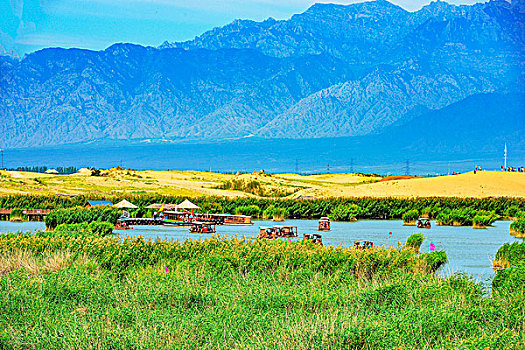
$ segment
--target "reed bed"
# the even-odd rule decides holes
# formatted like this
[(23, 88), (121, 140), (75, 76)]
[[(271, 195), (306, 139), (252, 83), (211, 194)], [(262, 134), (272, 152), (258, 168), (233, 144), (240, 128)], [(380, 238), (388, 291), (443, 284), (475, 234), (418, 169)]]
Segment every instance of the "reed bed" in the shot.
[[(8, 252), (15, 249), (41, 254), (45, 252), (64, 251), (86, 254), (94, 258), (106, 269), (121, 274), (137, 267), (153, 266), (162, 262), (169, 266), (183, 262), (188, 264), (205, 266), (218, 272), (228, 270), (242, 271), (259, 270), (268, 271), (283, 266), (294, 268), (307, 267), (315, 271), (330, 272), (341, 270), (348, 271), (365, 278), (384, 271), (404, 270), (434, 272), (447, 261), (446, 256), (438, 255), (438, 252), (417, 255), (414, 249), (388, 248), (377, 248), (366, 250), (355, 250), (342, 247), (325, 247), (302, 241), (292, 242), (277, 240), (261, 240), (233, 238), (213, 237), (202, 241), (198, 240), (172, 241), (146, 240), (141, 236), (133, 238), (103, 237), (96, 235), (73, 235), (60, 231), (56, 232), (19, 233), (0, 236), (0, 252)], [(427, 259), (428, 255), (442, 258), (438, 259)]]
[[(422, 236), (411, 237), (406, 247), (353, 250), (342, 247), (325, 247), (305, 242), (272, 241), (214, 237), (201, 241), (174, 242), (101, 236), (74, 224), (53, 232), (0, 235), (0, 348), (17, 349), (348, 349), (516, 349), (523, 347), (525, 306), (522, 297), (512, 293), (495, 298), (488, 296), (484, 287), (461, 275), (444, 278), (436, 277), (434, 273), (446, 260), (445, 252), (418, 254), (415, 248), (424, 240)], [(70, 234), (77, 228), (82, 234)]]
[[(520, 198), (485, 198), (481, 199), (471, 198), (412, 198), (408, 199), (394, 198), (334, 198), (311, 200), (303, 200), (267, 198), (232, 198), (207, 196), (190, 199), (199, 206), (203, 212), (218, 213), (235, 213), (238, 207), (257, 206), (251, 210), (261, 214), (272, 205), (284, 209), (288, 218), (317, 218), (325, 216), (333, 216), (336, 220), (349, 221), (356, 219), (401, 219), (404, 213), (414, 210), (435, 219), (439, 213), (449, 210), (468, 210), (490, 212), (500, 216), (506, 216), (510, 213), (525, 212), (525, 200)], [(84, 196), (70, 198), (62, 196), (14, 195), (0, 197), (0, 208), (70, 208), (86, 205), (88, 197)], [(94, 194), (88, 198), (95, 200), (109, 200), (116, 203), (124, 198), (142, 208), (153, 203), (180, 203), (184, 198), (175, 196), (145, 195), (99, 196)], [(144, 209), (140, 209), (135, 213), (140, 216), (148, 212)], [(472, 220), (475, 214), (471, 216)]]

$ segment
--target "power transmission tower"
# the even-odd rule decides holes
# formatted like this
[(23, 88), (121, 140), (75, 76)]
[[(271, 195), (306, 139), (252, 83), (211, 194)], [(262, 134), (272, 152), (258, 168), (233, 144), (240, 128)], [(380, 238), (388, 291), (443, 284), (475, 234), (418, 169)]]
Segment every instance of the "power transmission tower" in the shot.
[(4, 150), (2, 149), (0, 149), (1, 157), (1, 164), (0, 168), (3, 169), (4, 169)]
[(408, 176), (409, 176), (410, 172), (410, 163), (408, 159), (406, 161), (405, 171), (405, 175)]

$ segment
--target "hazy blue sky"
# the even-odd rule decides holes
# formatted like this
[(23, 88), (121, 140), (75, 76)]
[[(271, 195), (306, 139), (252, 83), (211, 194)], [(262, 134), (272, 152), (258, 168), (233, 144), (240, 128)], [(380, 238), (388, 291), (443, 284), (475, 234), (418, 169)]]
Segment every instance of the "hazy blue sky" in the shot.
[[(259, 20), (269, 17), (280, 19), (289, 18), (292, 14), (302, 12), (316, 2), (326, 2), (347, 4), (359, 1), (353, 0), (341, 1), (279, 0), (228, 0), (224, 1), (214, 0), (0, 0), (0, 50), (13, 48), (20, 54), (51, 46), (88, 48), (97, 50), (105, 48), (115, 42), (129, 42), (157, 46), (164, 41), (180, 41), (190, 39), (209, 29), (226, 24), (237, 18)], [(417, 10), (430, 1), (404, 0), (391, 0), (395, 3), (409, 10)], [(481, 1), (473, 0), (448, 0), (455, 4), (469, 4)]]

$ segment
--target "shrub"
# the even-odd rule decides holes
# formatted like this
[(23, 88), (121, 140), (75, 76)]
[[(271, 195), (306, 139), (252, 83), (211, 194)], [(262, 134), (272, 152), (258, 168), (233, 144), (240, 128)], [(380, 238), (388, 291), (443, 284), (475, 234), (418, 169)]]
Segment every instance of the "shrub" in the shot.
[(494, 266), (503, 266), (508, 268), (498, 270), (492, 284), (495, 291), (502, 295), (515, 295), (522, 301), (525, 290), (525, 242), (515, 242), (511, 244), (507, 243), (500, 247), (495, 257)]
[(493, 211), (479, 210), (472, 208), (462, 208), (460, 209), (445, 209), (439, 213), (436, 217), (436, 221), (441, 225), (457, 225), (466, 226), (473, 225), (475, 216), (479, 216), (478, 218), (479, 222), (484, 222), (489, 224), (487, 225), (491, 225), (498, 217)]
[(262, 215), (263, 218), (270, 219), (270, 218), (275, 219), (282, 219), (286, 218), (287, 214), (287, 210), (283, 208), (277, 207), (276, 207), (272, 205), (271, 206), (265, 209)]
[(235, 209), (235, 214), (241, 215), (245, 215), (255, 217), (259, 217), (261, 212), (261, 209), (256, 205), (250, 205), (248, 206), (242, 206)]
[(81, 236), (93, 236), (104, 237), (113, 234), (114, 225), (108, 222), (94, 222), (96, 221), (88, 223), (66, 224), (62, 224), (58, 225), (54, 231), (54, 235), (74, 236), (72, 237)]
[(507, 261), (511, 265), (516, 265), (520, 263), (525, 263), (525, 242), (515, 242), (510, 244), (506, 243), (499, 248), (495, 256), (495, 260), (503, 260)]
[(338, 221), (351, 221), (356, 219), (362, 212), (362, 208), (355, 204), (343, 205), (345, 204), (341, 204), (336, 206), (330, 215), (333, 220)]
[(517, 214), (521, 211), (519, 207), (515, 205), (513, 205), (509, 207), (504, 211), (504, 215), (508, 216), (509, 217), (517, 217)]
[(54, 210), (45, 217), (46, 228), (53, 229), (62, 224), (84, 223), (83, 222), (89, 223), (95, 221), (102, 221), (109, 222), (115, 225), (121, 214), (121, 210), (116, 208), (108, 207), (98, 207), (86, 208), (79, 207), (75, 208)]
[(415, 222), (419, 217), (419, 213), (418, 210), (413, 209), (403, 214), (402, 218), (405, 223)]
[(437, 271), (440, 267), (447, 263), (448, 259), (446, 253), (443, 251), (434, 251), (436, 252), (431, 252), (419, 255), (419, 261), (421, 264), (422, 271), (425, 273), (433, 273)]
[(484, 215), (482, 213), (475, 216), (472, 221), (474, 226), (490, 226), (497, 218), (498, 217), (494, 214)]
[(520, 235), (525, 234), (525, 219), (520, 218), (515, 221), (511, 223), (510, 228), (515, 233)]
[(515, 266), (512, 266), (502, 270), (498, 271), (492, 282), (493, 289), (499, 293), (507, 296), (514, 293), (519, 294), (521, 299), (525, 291), (525, 262), (521, 262)]
[(20, 208), (16, 208), (12, 210), (10, 214), (10, 218), (22, 218), (24, 216), (23, 211), (24, 210)]
[(419, 252), (420, 247), (424, 239), (424, 235), (420, 233), (415, 233), (410, 236), (407, 240), (405, 247), (406, 249), (410, 249), (416, 252)]

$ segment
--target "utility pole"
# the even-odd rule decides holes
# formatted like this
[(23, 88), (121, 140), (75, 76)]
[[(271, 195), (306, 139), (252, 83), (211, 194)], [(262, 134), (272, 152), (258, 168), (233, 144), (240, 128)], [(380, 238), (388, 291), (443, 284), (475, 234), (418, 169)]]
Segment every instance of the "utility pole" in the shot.
[(410, 163), (408, 159), (406, 161), (405, 171), (405, 175), (408, 176), (409, 176), (410, 172)]
[(351, 158), (350, 171), (352, 174), (354, 171), (354, 160), (355, 159)]
[(330, 174), (330, 165), (328, 162), (327, 167), (327, 173)]
[(4, 169), (4, 150), (2, 149), (0, 149), (1, 157), (1, 166), (0, 168), (3, 169)]
[(298, 165), (298, 158), (296, 158), (295, 171), (296, 174), (299, 174)]

